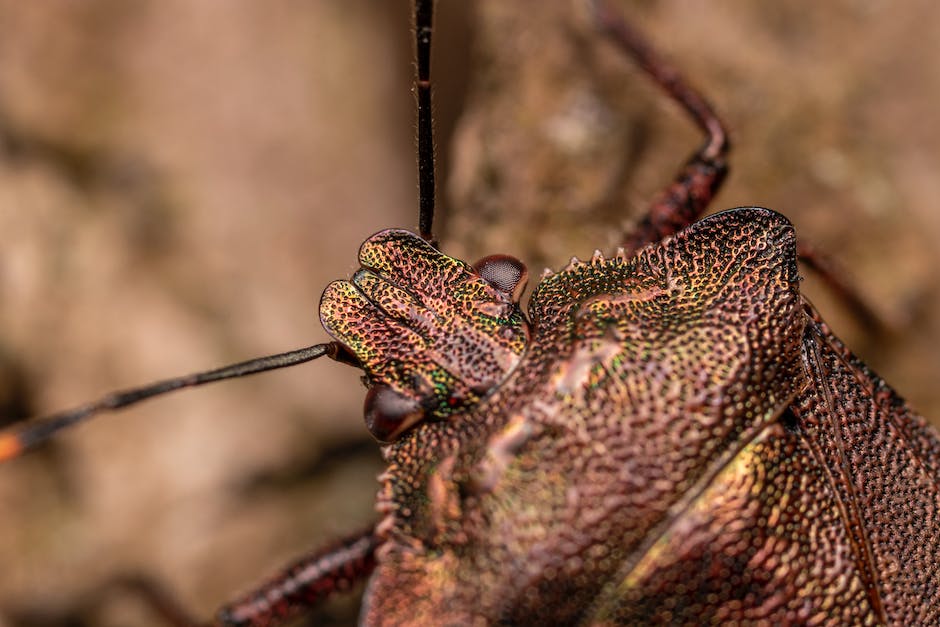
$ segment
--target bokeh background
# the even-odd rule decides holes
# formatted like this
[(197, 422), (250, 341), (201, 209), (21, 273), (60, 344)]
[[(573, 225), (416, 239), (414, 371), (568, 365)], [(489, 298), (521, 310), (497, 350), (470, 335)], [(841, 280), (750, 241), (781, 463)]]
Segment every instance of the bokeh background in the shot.
[[(70, 407), (114, 389), (326, 340), (317, 320), (318, 296), (328, 281), (351, 274), (359, 242), (379, 228), (416, 224), (410, 8), (405, 0), (290, 0), (217, 2), (104, 0), (32, 2), (0, 0), (0, 398), (4, 420)], [(361, 421), (362, 387), (353, 368), (317, 361), (291, 370), (184, 393), (80, 427), (33, 454), (0, 467), (0, 625), (148, 625), (157, 620), (132, 594), (101, 594), (103, 584), (120, 573), (144, 573), (163, 582), (201, 617), (307, 549), (370, 521), (380, 458)], [(926, 415), (940, 418), (940, 291), (936, 272), (940, 234), (940, 53), (940, 6), (926, 0), (801, 2), (648, 0), (618, 3), (715, 104), (734, 133), (733, 173), (713, 208), (757, 204), (783, 211), (806, 239), (835, 257), (891, 328), (883, 334), (866, 329), (809, 274), (805, 290), (844, 339)], [(500, 251), (525, 259), (533, 275), (599, 248), (607, 250), (700, 140), (692, 126), (625, 60), (592, 32), (580, 2), (443, 1), (438, 6), (434, 64), (444, 250), (468, 260)], [(350, 596), (316, 615), (320, 624), (352, 621), (356, 600)]]

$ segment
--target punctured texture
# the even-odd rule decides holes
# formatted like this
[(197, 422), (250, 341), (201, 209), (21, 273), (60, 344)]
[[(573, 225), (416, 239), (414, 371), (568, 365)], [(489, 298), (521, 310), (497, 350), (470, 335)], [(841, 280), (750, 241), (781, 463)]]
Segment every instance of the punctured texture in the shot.
[[(380, 479), (377, 569), (371, 580), (362, 612), (365, 625), (403, 624), (432, 620), (437, 624), (696, 624), (725, 621), (818, 624), (924, 623), (937, 620), (937, 468), (940, 452), (937, 437), (888, 387), (845, 349), (800, 296), (793, 227), (783, 216), (762, 208), (744, 208), (713, 215), (629, 257), (621, 253), (572, 264), (540, 282), (529, 304), (529, 339), (517, 364), (503, 371), (507, 377), (462, 411), (428, 417), (382, 450), (389, 466)], [(371, 320), (355, 309), (332, 309), (322, 315), (334, 330)], [(371, 359), (370, 341), (350, 347), (364, 363)], [(367, 368), (371, 384), (395, 383), (396, 379)], [(457, 371), (456, 380), (474, 373)]]
[(320, 301), (320, 320), (329, 334), (346, 345), (357, 357), (371, 385), (380, 383), (423, 408), (431, 417), (444, 418), (473, 406), (517, 364), (528, 338), (528, 327), (516, 300), (479, 276), (468, 263), (445, 256), (419, 237), (406, 231), (390, 229), (371, 236), (358, 251), (361, 268), (350, 281), (336, 281), (328, 285)]

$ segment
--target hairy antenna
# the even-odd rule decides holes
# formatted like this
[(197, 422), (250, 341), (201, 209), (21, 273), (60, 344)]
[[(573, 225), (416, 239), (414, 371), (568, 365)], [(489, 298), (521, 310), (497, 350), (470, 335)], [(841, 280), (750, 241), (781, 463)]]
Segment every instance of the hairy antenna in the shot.
[(416, 82), (418, 126), (417, 133), (419, 192), (419, 233), (424, 240), (434, 243), (433, 224), (435, 201), (435, 168), (430, 73), (430, 62), (433, 10), (433, 0), (416, 0), (415, 5), (415, 25), (417, 68), (417, 78)]

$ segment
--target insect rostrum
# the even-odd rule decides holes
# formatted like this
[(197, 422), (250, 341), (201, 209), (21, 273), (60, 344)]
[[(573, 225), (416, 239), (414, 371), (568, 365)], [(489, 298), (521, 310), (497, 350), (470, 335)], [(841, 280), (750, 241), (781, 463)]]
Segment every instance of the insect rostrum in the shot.
[[(697, 494), (717, 497), (701, 501), (718, 507), (733, 490), (718, 490), (725, 482), (737, 485), (752, 477), (754, 484), (775, 486), (774, 481), (793, 481), (795, 477), (825, 476), (837, 487), (836, 493), (847, 495), (839, 499), (840, 504), (858, 502), (851, 483), (839, 480), (847, 469), (856, 470), (860, 467), (858, 460), (844, 459), (830, 468), (818, 461), (829, 459), (824, 452), (841, 450), (837, 435), (826, 436), (825, 423), (818, 415), (829, 416), (836, 399), (848, 398), (847, 406), (860, 406), (880, 415), (898, 405), (877, 381), (871, 382), (868, 372), (845, 355), (837, 342), (812, 317), (804, 317), (802, 305), (797, 302), (789, 226), (772, 214), (739, 214), (738, 219), (750, 216), (746, 224), (764, 222), (763, 231), (759, 228), (747, 236), (735, 230), (745, 230), (729, 213), (702, 224), (640, 255), (656, 256), (656, 249), (663, 259), (647, 263), (647, 274), (628, 262), (634, 259), (633, 252), (574, 266), (549, 278), (536, 289), (528, 325), (533, 336), (526, 340), (523, 363), (531, 365), (530, 359), (540, 358), (539, 367), (512, 368), (507, 384), (519, 385), (524, 378), (523, 392), (539, 389), (542, 393), (548, 385), (568, 404), (565, 411), (574, 416), (579, 402), (598, 409), (602, 401), (611, 395), (611, 386), (626, 397), (653, 405), (656, 411), (649, 412), (650, 421), (671, 415), (670, 410), (691, 403), (700, 413), (689, 412), (689, 416), (707, 416), (710, 401), (739, 410), (750, 419), (763, 416), (764, 421), (778, 420), (761, 436), (781, 438), (768, 445), (761, 438), (749, 439), (752, 433), (741, 427), (731, 428), (725, 437), (704, 429), (708, 435), (720, 436), (703, 438), (704, 458), (722, 460), (721, 453), (738, 452), (731, 465), (738, 471), (732, 478), (722, 471), (708, 469), (724, 468), (718, 461), (713, 466), (697, 467), (679, 484), (688, 495), (687, 512), (696, 512), (700, 502), (691, 496)], [(572, 463), (569, 457), (580, 458), (575, 454), (579, 440), (572, 445), (567, 437), (571, 431), (582, 437), (589, 427), (569, 421), (549, 422), (546, 428), (532, 418), (550, 415), (550, 408), (526, 409), (524, 401), (506, 399), (508, 392), (498, 392), (484, 400), (485, 406), (473, 407), (476, 400), (464, 394), (458, 400), (468, 400), (472, 409), (450, 416), (435, 415), (435, 411), (442, 411), (440, 404), (420, 408), (438, 420), (418, 421), (417, 430), (408, 435), (388, 432), (389, 439), (399, 439), (394, 446), (404, 461), (429, 468), (429, 472), (418, 472), (417, 479), (409, 479), (411, 472), (386, 477), (384, 498), (395, 497), (393, 506), (386, 501), (382, 511), (401, 514), (391, 519), (396, 525), (383, 531), (404, 541), (421, 537), (423, 545), (415, 548), (416, 556), (404, 550), (389, 549), (386, 565), (399, 560), (401, 566), (394, 575), (397, 581), (407, 580), (410, 572), (433, 577), (430, 589), (417, 582), (411, 589), (412, 593), (428, 590), (426, 598), (447, 590), (442, 584), (448, 575), (473, 580), (470, 567), (447, 568), (447, 564), (434, 561), (434, 557), (470, 556), (479, 563), (489, 558), (473, 556), (504, 556), (498, 575), (509, 568), (506, 563), (523, 569), (520, 575), (511, 581), (527, 581), (522, 575), (528, 575), (534, 581), (568, 581), (564, 584), (571, 587), (555, 590), (548, 583), (536, 588), (545, 588), (555, 602), (550, 616), (559, 620), (565, 617), (565, 611), (603, 618), (609, 612), (643, 611), (644, 576), (656, 567), (662, 576), (657, 582), (677, 581), (686, 592), (693, 584), (670, 576), (668, 559), (683, 556), (674, 565), (683, 576), (691, 570), (698, 546), (689, 546), (666, 532), (663, 543), (647, 547), (641, 540), (636, 545), (649, 550), (641, 554), (650, 558), (640, 559), (638, 551), (634, 560), (624, 560), (633, 569), (624, 590), (618, 586), (607, 586), (591, 604), (578, 597), (578, 586), (585, 584), (588, 576), (578, 571), (577, 562), (591, 562), (584, 570), (601, 570), (617, 560), (599, 550), (595, 553), (577, 551), (576, 523), (559, 528), (558, 533), (551, 537), (565, 542), (544, 543), (546, 524), (536, 523), (544, 512), (531, 512), (519, 502), (505, 497), (515, 479), (522, 494), (537, 496), (540, 502), (552, 504), (552, 511), (560, 515), (552, 521), (563, 524), (566, 508), (587, 507), (583, 500), (587, 498), (578, 491), (566, 489), (566, 481), (578, 485), (577, 479), (585, 479), (579, 466), (566, 474), (548, 472), (551, 461)], [(773, 243), (766, 247), (762, 261), (772, 264), (776, 256), (781, 274), (789, 277), (779, 283), (787, 285), (776, 295), (790, 306), (780, 304), (779, 311), (772, 310), (773, 298), (749, 304), (761, 310), (736, 309), (734, 300), (719, 303), (715, 314), (719, 322), (706, 324), (701, 320), (711, 321), (704, 309), (696, 309), (695, 303), (714, 303), (725, 299), (701, 293), (705, 287), (720, 291), (722, 280), (745, 275), (762, 265), (748, 262), (752, 244), (759, 247), (765, 240)], [(784, 565), (784, 571), (799, 563), (799, 557), (807, 551), (797, 541), (820, 534), (833, 546), (851, 546), (847, 554), (865, 556), (871, 563), (879, 557), (877, 547), (868, 547), (868, 532), (854, 531), (839, 539), (839, 523), (817, 516), (792, 521), (786, 517), (788, 510), (773, 499), (779, 494), (772, 487), (765, 492), (767, 499), (751, 504), (755, 520), (776, 520), (788, 533), (801, 524), (813, 526), (791, 537), (784, 534), (774, 537), (775, 547), (789, 541), (796, 557)], [(753, 543), (748, 545), (739, 533), (731, 547), (721, 554), (714, 545), (727, 536), (722, 535), (726, 530), (721, 524), (723, 513), (711, 509), (712, 518), (704, 521), (700, 527), (714, 533), (715, 543), (707, 544), (709, 551), (701, 559), (720, 571), (723, 567), (737, 573), (743, 563), (745, 566), (761, 556), (752, 553), (760, 537), (746, 537)], [(707, 249), (712, 241), (724, 241), (728, 235), (727, 246), (716, 244), (730, 259), (724, 273), (714, 274), (715, 270), (704, 262), (697, 268), (708, 278), (704, 286), (692, 279), (685, 285), (676, 276), (666, 276), (673, 263), (678, 269), (697, 256), (685, 249), (694, 249), (696, 240)], [(492, 504), (501, 515), (523, 517), (519, 524), (505, 525), (501, 529), (510, 529), (514, 543), (503, 540), (498, 534), (479, 539), (468, 524), (453, 528), (454, 516), (472, 522), (474, 518), (486, 518), (482, 513)], [(532, 621), (547, 614), (525, 613), (525, 603), (492, 600), (482, 593), (478, 598), (471, 594), (479, 589), (471, 586), (460, 588), (455, 600), (466, 595), (472, 599), (473, 610)], [(642, 488), (644, 473), (670, 467), (664, 461), (680, 461), (685, 446), (666, 447), (644, 468), (642, 455), (630, 458), (638, 468), (625, 464), (618, 472)], [(492, 414), (486, 414), (477, 425), (474, 442), (460, 447), (460, 453), (449, 457), (447, 446), (454, 446), (459, 434), (469, 423), (460, 418), (480, 418), (482, 407), (490, 407), (489, 402), (511, 414), (496, 421), (506, 425), (492, 423)], [(862, 568), (856, 576), (845, 575), (846, 589), (838, 607), (864, 608), (867, 597), (858, 598), (858, 590), (871, 590), (873, 575)], [(735, 580), (734, 576), (722, 581), (720, 576), (701, 583), (718, 586), (714, 594), (726, 593), (729, 586), (756, 594), (761, 585), (777, 591), (772, 578), (760, 581), (760, 569), (754, 575), (757, 581)], [(622, 264), (630, 279), (637, 278), (638, 286), (620, 276), (621, 284), (605, 285), (585, 268)], [(800, 378), (806, 379), (808, 372), (837, 374), (831, 387), (797, 397)], [(533, 554), (550, 562), (552, 555), (562, 555), (559, 564), (544, 564), (533, 558), (533, 574), (525, 569), (525, 560), (509, 560), (507, 543), (513, 550), (526, 547), (547, 547)], [(565, 321), (561, 337), (569, 338), (564, 345), (567, 360), (548, 351), (539, 353), (541, 343), (558, 340), (551, 334), (544, 336), (545, 330)], [(627, 367), (633, 363), (622, 354), (637, 350), (637, 362), (650, 370), (640, 381), (620, 380), (608, 373), (638, 372)], [(795, 426), (804, 420), (805, 426), (821, 429), (817, 449), (803, 447), (794, 434), (799, 431)], [(710, 390), (709, 384), (719, 386), (719, 393), (695, 395), (674, 382), (684, 380), (675, 373), (703, 376), (703, 380), (689, 378), (693, 387)], [(746, 512), (747, 499), (731, 499), (727, 512), (734, 513), (729, 523), (741, 525), (739, 508)], [(828, 512), (826, 495), (815, 495), (810, 486), (806, 488), (808, 506)], [(749, 293), (766, 295), (768, 283), (756, 279), (737, 297), (746, 297)], [(388, 597), (380, 583), (374, 585), (370, 596), (372, 609)], [(717, 363), (701, 369), (683, 367), (687, 363), (697, 363), (695, 359), (714, 358)], [(657, 505), (655, 494), (636, 497), (653, 511)], [(640, 438), (637, 443), (627, 440), (622, 445), (651, 446), (657, 441), (656, 438)], [(932, 456), (930, 435), (921, 437), (926, 460)], [(750, 396), (756, 390), (767, 393), (758, 402), (765, 409), (762, 414)], [(479, 542), (491, 542), (491, 553), (470, 551), (467, 546), (480, 548)], [(664, 305), (686, 296), (690, 302), (683, 302), (690, 310)], [(704, 609), (693, 604), (686, 610), (700, 620)], [(697, 345), (710, 346), (714, 339), (716, 353), (692, 350)], [(431, 449), (416, 457), (409, 448), (420, 444)], [(548, 448), (532, 452), (530, 442), (548, 442)], [(764, 328), (762, 315), (785, 329)], [(845, 514), (852, 520), (866, 519), (849, 507)], [(426, 398), (420, 381), (410, 380), (421, 398)], [(593, 456), (581, 463), (603, 464), (602, 455)], [(675, 438), (685, 436), (688, 430), (665, 431)], [(602, 515), (595, 521), (602, 531), (609, 524)], [(658, 611), (670, 603), (650, 603), (650, 611)], [(740, 450), (728, 445), (733, 442), (751, 442)], [(747, 365), (741, 366), (733, 359), (747, 354)], [(715, 339), (711, 334), (722, 331), (733, 337)], [(632, 329), (628, 323), (635, 314), (641, 322)], [(768, 348), (774, 338), (784, 338), (792, 343), (783, 342)], [(711, 262), (722, 259), (720, 254), (704, 254)], [(408, 315), (395, 309), (395, 314), (416, 325)], [(750, 332), (754, 337), (735, 338), (734, 333)], [(447, 603), (450, 611), (459, 612), (459, 604)], [(394, 618), (395, 604), (391, 602), (387, 615)], [(557, 601), (562, 598), (571, 599), (571, 608)], [(658, 340), (670, 349), (655, 350)], [(453, 388), (446, 381), (440, 389), (449, 392)], [(780, 403), (791, 405), (791, 413), (782, 410)], [(566, 282), (564, 276), (578, 276), (578, 281)], [(761, 355), (767, 355), (766, 368), (761, 368)], [(383, 307), (394, 309), (394, 303), (383, 301)], [(696, 427), (710, 426), (704, 417)], [(657, 588), (650, 597), (668, 592)], [(736, 235), (741, 237), (736, 249), (732, 246)], [(759, 419), (751, 427), (756, 430), (763, 423)], [(696, 471), (706, 478), (696, 483)], [(648, 324), (659, 333), (651, 333), (643, 324)], [(639, 427), (655, 430), (651, 425), (640, 423)], [(790, 505), (798, 511), (807, 504)], [(506, 597), (511, 595), (511, 588), (502, 590)], [(551, 373), (552, 364), (558, 365), (558, 372)], [(433, 439), (437, 430), (442, 432), (439, 440)], [(446, 357), (456, 359), (457, 349)], [(902, 416), (897, 418), (900, 424), (908, 424)], [(568, 311), (558, 303), (569, 302)], [(613, 501), (623, 495), (607, 495)], [(640, 333), (636, 342), (630, 332)], [(669, 545), (665, 540), (675, 541), (679, 546)], [(403, 588), (389, 583), (385, 588)], [(418, 564), (411, 570), (409, 560)], [(865, 404), (871, 396), (875, 404)], [(764, 404), (777, 402), (771, 409)], [(672, 520), (661, 514), (660, 520)], [(546, 479), (536, 483), (534, 477)], [(696, 519), (683, 517), (682, 522)], [(855, 388), (845, 393), (846, 386)], [(680, 611), (669, 616), (682, 616)], [(551, 285), (559, 288), (554, 294)], [(725, 347), (724, 354), (716, 347)], [(551, 444), (563, 449), (560, 453)], [(718, 417), (713, 422), (723, 424)], [(448, 552), (448, 547), (460, 548)], [(404, 618), (414, 618), (413, 612)], [(396, 287), (404, 287), (396, 280)], [(604, 438), (600, 445), (608, 445)], [(344, 343), (353, 343), (344, 337)], [(446, 401), (453, 395), (444, 395)], [(495, 590), (488, 587), (483, 592)]]

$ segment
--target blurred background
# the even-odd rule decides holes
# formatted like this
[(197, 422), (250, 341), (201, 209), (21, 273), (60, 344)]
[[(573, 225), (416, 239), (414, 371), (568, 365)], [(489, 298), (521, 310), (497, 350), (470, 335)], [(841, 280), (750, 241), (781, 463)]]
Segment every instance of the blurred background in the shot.
[[(0, 405), (4, 421), (71, 407), (110, 390), (326, 340), (317, 318), (318, 297), (328, 281), (352, 274), (359, 242), (381, 228), (417, 223), (409, 2), (294, 0), (214, 2), (93, 0), (32, 3), (0, 0)], [(370, 521), (381, 457), (361, 423), (363, 390), (355, 370), (329, 362), (317, 363), (176, 395), (78, 428), (36, 452), (0, 468), (0, 625), (149, 625), (155, 618), (132, 594), (99, 594), (106, 581), (121, 573), (143, 573), (158, 579), (201, 617), (305, 551)], [(732, 174), (713, 208), (760, 204), (784, 212), (801, 236), (835, 257), (892, 329), (872, 334), (808, 274), (805, 291), (841, 337), (925, 415), (940, 418), (940, 295), (936, 273), (940, 232), (940, 54), (940, 5), (919, 1), (838, 0), (831, 3), (647, 0), (618, 4), (711, 99), (733, 132)], [(444, 251), (470, 261), (494, 251), (526, 260), (532, 276), (600, 248), (607, 251), (700, 141), (693, 127), (617, 52), (595, 36), (579, 2), (516, 3), (440, 1), (433, 61), (441, 180), (439, 229)], [(351, 622), (358, 601), (349, 596), (316, 615), (319, 624)]]

